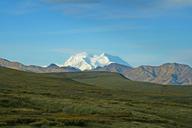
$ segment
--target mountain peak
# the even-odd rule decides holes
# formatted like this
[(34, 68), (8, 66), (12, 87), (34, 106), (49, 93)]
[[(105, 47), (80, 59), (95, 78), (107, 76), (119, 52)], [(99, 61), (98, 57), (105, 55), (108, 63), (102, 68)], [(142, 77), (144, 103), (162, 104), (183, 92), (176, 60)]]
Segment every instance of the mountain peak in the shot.
[(107, 53), (103, 53), (99, 56), (102, 58), (108, 59), (109, 63), (109, 64), (114, 63), (115, 63), (127, 66), (131, 67), (127, 62), (120, 58), (121, 57), (111, 55)]
[(51, 63), (53, 64), (51, 64), (48, 66), (46, 67), (49, 68), (59, 68), (59, 66), (55, 64)]
[(79, 53), (70, 57), (64, 64), (64, 66), (69, 66), (77, 68), (83, 71), (86, 70), (90, 70), (94, 69), (98, 67), (103, 67), (108, 65), (112, 63), (115, 63), (123, 65), (130, 66), (127, 62), (123, 60), (119, 57), (110, 55), (111, 54), (103, 53), (99, 55), (92, 55), (85, 53), (87, 52), (82, 52), (80, 53)]

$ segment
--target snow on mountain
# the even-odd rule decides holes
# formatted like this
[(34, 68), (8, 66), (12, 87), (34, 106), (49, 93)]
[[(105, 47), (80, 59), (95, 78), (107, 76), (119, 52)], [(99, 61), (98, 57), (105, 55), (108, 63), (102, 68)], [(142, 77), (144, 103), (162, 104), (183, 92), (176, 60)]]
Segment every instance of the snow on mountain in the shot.
[(90, 70), (94, 69), (98, 67), (103, 67), (112, 63), (122, 64), (123, 65), (130, 66), (130, 65), (119, 57), (110, 55), (105, 53), (104, 53), (100, 55), (90, 55), (85, 52), (81, 52), (83, 53), (79, 53), (70, 57), (64, 64), (64, 66), (69, 66), (77, 68), (83, 71), (86, 70)]
[(90, 58), (91, 58), (87, 53), (83, 52), (81, 53), (79, 53), (70, 57), (64, 64), (64, 66), (69, 66), (77, 68), (81, 70), (89, 70), (93, 69), (92, 65), (90, 63)]

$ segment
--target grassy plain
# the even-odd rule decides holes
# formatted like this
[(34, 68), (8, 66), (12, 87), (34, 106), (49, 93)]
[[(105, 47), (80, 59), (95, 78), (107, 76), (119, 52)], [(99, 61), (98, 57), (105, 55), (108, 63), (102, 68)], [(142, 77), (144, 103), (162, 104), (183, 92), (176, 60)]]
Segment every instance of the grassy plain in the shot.
[(192, 86), (180, 86), (158, 85), (149, 83), (137, 82), (131, 81), (116, 73), (96, 72), (65, 73), (43, 74), (38, 74), (13, 70), (4, 68), (0, 68), (0, 128), (64, 128), (62, 127), (71, 128), (192, 128)]

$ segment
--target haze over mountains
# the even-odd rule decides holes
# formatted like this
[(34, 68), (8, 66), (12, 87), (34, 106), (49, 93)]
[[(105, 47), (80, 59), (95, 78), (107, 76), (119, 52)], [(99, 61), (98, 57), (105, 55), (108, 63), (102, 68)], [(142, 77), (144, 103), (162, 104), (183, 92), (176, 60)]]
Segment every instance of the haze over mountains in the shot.
[(143, 66), (137, 67), (135, 68), (119, 57), (110, 55), (105, 53), (98, 55), (90, 55), (84, 52), (72, 56), (66, 61), (64, 63), (61, 67), (55, 64), (50, 64), (49, 66), (45, 67), (37, 66), (33, 65), (27, 66), (18, 62), (12, 62), (8, 60), (0, 58), (0, 66), (23, 71), (28, 71), (38, 73), (42, 73), (63, 72), (70, 72), (91, 71), (97, 71), (114, 72), (119, 73), (123, 75), (127, 78), (134, 81), (139, 81), (156, 83), (161, 84), (182, 85), (192, 85), (192, 69), (190, 66), (183, 64), (173, 63), (169, 63), (158, 66)]

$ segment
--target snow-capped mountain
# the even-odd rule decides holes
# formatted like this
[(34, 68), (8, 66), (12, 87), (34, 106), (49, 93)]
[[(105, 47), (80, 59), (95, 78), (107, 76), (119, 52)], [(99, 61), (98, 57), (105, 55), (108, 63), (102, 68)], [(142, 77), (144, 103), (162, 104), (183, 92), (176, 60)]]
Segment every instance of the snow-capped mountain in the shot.
[(88, 70), (92, 70), (98, 67), (103, 67), (109, 65), (113, 63), (122, 64), (120, 65), (130, 66), (127, 62), (121, 59), (120, 57), (114, 56), (104, 53), (100, 55), (92, 55), (85, 53), (87, 52), (81, 52), (83, 53), (79, 53), (70, 57), (64, 64), (64, 66), (69, 66), (77, 68), (83, 71)]
[(53, 73), (74, 72), (78, 72), (86, 70), (97, 71), (114, 72), (119, 73), (131, 80), (135, 81), (139, 81), (155, 83), (161, 84), (178, 85), (192, 85), (192, 69), (189, 65), (174, 63), (168, 63), (158, 66), (142, 66), (134, 68), (130, 67), (131, 66), (118, 57), (112, 56), (107, 54), (95, 55), (89, 55), (86, 53), (80, 53), (78, 54), (73, 56), (64, 64), (67, 66), (52, 64), (48, 65), (50, 66), (43, 67), (35, 65), (25, 65), (19, 62), (16, 62), (10, 61), (6, 59), (0, 58), (0, 68), (4, 67), (7, 68), (23, 71), (38, 73)]

